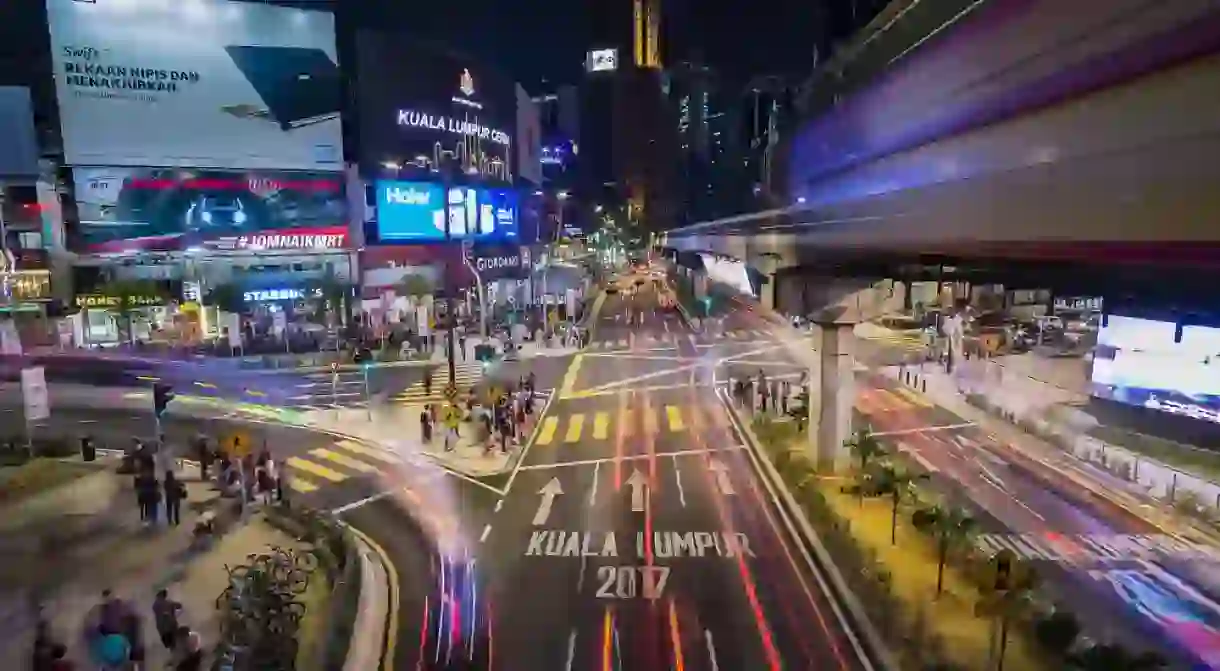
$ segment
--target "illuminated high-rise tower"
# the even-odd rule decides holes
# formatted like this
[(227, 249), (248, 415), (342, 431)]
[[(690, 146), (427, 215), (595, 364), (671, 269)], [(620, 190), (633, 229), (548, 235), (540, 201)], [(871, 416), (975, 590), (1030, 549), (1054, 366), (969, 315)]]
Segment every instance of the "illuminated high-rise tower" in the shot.
[(659, 4), (659, 0), (633, 0), (633, 33), (632, 40), (634, 59), (634, 65), (638, 68), (661, 69), (660, 50), (660, 22), (661, 16)]

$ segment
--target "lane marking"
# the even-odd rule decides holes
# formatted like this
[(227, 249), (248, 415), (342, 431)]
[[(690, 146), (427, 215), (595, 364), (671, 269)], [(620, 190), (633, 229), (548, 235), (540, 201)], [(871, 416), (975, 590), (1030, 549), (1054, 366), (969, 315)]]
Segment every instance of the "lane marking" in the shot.
[(672, 458), (676, 484), (679, 496), (680, 503), (682, 507), (687, 507), (682, 480), (677, 456), (675, 454)]
[(593, 479), (589, 497), (589, 504), (591, 508), (594, 505), (598, 489), (598, 479), (601, 463), (600, 461), (594, 464), (594, 468)]
[(577, 632), (574, 628), (569, 634), (567, 650), (567, 658), (565, 666), (565, 671), (572, 671), (575, 657)]
[(539, 464), (533, 464), (522, 466), (520, 470), (529, 471), (545, 470), (566, 467), (592, 466), (603, 463), (618, 462), (623, 462), (648, 459), (653, 456), (658, 457), (676, 457), (704, 455), (722, 452), (742, 450), (746, 447), (742, 445), (715, 448), (682, 450), (671, 452), (663, 452), (652, 455), (645, 454), (625, 455), (617, 457), (577, 460)]
[(480, 539), (480, 543), (484, 543), (489, 535), (492, 529), (492, 525), (489, 523), (485, 525), (485, 526), (481, 534)]
[(705, 635), (706, 645), (711, 665), (711, 671), (719, 671), (718, 660), (713, 640), (713, 636), (710, 630), (705, 630)]

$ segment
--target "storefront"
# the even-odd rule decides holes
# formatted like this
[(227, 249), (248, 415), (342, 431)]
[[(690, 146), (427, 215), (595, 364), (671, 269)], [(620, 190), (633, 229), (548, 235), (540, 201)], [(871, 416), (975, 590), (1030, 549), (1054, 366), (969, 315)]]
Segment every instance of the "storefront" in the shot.
[(78, 312), (71, 317), (73, 344), (84, 347), (108, 347), (123, 344), (175, 342), (181, 339), (183, 326), (178, 319), (178, 303), (170, 299), (167, 295), (147, 294), (121, 296), (101, 293), (76, 294), (73, 302)]

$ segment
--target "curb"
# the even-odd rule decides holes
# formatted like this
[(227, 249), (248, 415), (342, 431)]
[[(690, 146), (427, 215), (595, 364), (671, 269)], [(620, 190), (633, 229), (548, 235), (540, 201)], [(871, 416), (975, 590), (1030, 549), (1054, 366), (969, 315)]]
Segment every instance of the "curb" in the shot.
[(385, 563), (389, 560), (365, 534), (348, 524), (341, 524), (354, 535), (361, 565), (361, 584), (358, 599), (358, 610), (342, 671), (363, 671), (392, 668), (394, 650), (392, 625), (397, 618), (397, 582), (392, 566)]
[[(746, 450), (768, 491), (780, 504), (780, 512), (792, 523), (814, 555), (814, 575), (824, 589), (838, 598), (829, 602), (843, 622), (854, 626), (844, 628), (867, 670), (878, 668), (888, 671), (895, 671), (900, 668), (891, 651), (866, 615), (857, 595), (851, 590), (801, 508), (783, 482), (776, 468), (765, 454), (761, 454), (759, 439), (747, 423), (743, 421), (723, 390), (717, 389), (717, 394), (736, 429), (745, 440)], [(849, 612), (849, 618), (843, 618), (835, 603), (842, 603)], [(853, 629), (864, 638), (863, 647), (853, 634)], [(833, 590), (826, 590), (827, 585), (821, 580), (824, 574)]]

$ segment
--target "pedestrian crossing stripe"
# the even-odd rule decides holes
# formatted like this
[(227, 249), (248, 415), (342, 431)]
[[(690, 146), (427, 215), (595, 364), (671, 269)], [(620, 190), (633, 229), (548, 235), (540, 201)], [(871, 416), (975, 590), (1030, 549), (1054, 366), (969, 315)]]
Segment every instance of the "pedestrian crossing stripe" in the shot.
[(656, 408), (629, 408), (616, 411), (599, 411), (592, 413), (573, 413), (560, 416), (553, 414), (543, 419), (534, 444), (544, 446), (556, 443), (571, 444), (580, 442), (591, 424), (592, 440), (607, 440), (612, 434), (627, 437), (638, 435), (656, 435), (663, 432), (676, 433), (705, 427), (727, 429), (730, 425), (728, 418), (720, 407), (702, 408), (696, 405), (664, 405), (663, 420)]
[(1113, 561), (1160, 560), (1170, 558), (1182, 560), (1220, 561), (1220, 550), (1165, 534), (1134, 535), (1116, 534), (1087, 534), (1065, 535), (1050, 533), (1040, 535), (1030, 534), (988, 534), (977, 534), (974, 540), (979, 551), (987, 557), (1002, 551), (1012, 552), (1018, 559), (1026, 561), (1047, 561), (1072, 564), (1108, 562)]
[(286, 484), (290, 489), (303, 494), (315, 492), (325, 485), (342, 483), (353, 476), (375, 474), (387, 466), (400, 464), (401, 460), (395, 454), (349, 439), (341, 439), (326, 447), (313, 449), (303, 455), (290, 457), (284, 462), (288, 473)]
[(900, 348), (915, 351), (920, 351), (925, 350), (928, 346), (925, 334), (913, 332), (892, 332), (887, 334), (858, 335), (859, 338), (872, 342), (883, 343)]
[[(444, 399), (443, 394), (444, 387), (448, 384), (448, 369), (446, 365), (439, 365), (432, 370), (430, 377), (432, 382), (431, 394), (428, 393), (428, 386), (422, 381), (414, 383), (394, 396), (394, 400), (405, 402), (439, 401)], [(455, 383), (460, 391), (475, 385), (484, 378), (484, 365), (480, 362), (455, 364)]]

